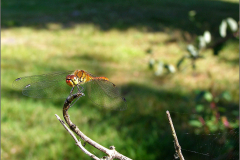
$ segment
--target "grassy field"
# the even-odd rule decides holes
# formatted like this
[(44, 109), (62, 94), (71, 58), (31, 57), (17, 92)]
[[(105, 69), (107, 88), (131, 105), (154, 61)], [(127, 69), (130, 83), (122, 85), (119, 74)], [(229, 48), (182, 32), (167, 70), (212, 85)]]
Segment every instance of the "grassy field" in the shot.
[[(187, 40), (182, 37), (186, 35), (200, 35), (208, 28), (214, 35), (218, 35), (218, 26), (223, 18), (232, 17), (238, 21), (239, 1), (207, 1), (187, 0), (183, 2), (166, 1), (111, 1), (105, 0), (101, 2), (95, 1), (73, 1), (69, 2), (64, 0), (38, 1), (39, 0), (26, 1), (9, 0), (2, 2), (1, 61), (1, 158), (8, 160), (22, 159), (26, 160), (75, 159), (91, 159), (77, 148), (72, 139), (57, 120), (54, 114), (61, 116), (64, 99), (36, 99), (23, 96), (21, 92), (12, 88), (12, 82), (19, 77), (48, 73), (58, 71), (64, 71), (82, 69), (98, 76), (106, 76), (119, 87), (128, 104), (128, 110), (119, 112), (103, 109), (94, 105), (85, 97), (81, 98), (69, 111), (72, 121), (89, 137), (106, 147), (114, 145), (119, 152), (133, 159), (173, 159), (174, 150), (171, 133), (165, 113), (168, 109), (173, 116), (181, 146), (187, 150), (200, 152), (194, 153), (187, 151), (183, 152), (185, 159), (209, 159), (200, 153), (211, 152), (211, 147), (216, 147), (213, 143), (194, 135), (194, 130), (188, 123), (197, 104), (194, 100), (196, 96), (196, 91), (213, 89), (216, 95), (228, 90), (232, 96), (231, 102), (224, 102), (225, 113), (230, 122), (238, 121), (238, 115), (232, 116), (232, 110), (238, 110), (239, 96), (239, 40), (231, 40), (226, 43), (218, 56), (214, 56), (211, 49), (204, 51), (205, 58), (197, 62), (197, 70), (193, 73), (192, 69), (159, 77), (155, 76), (153, 71), (148, 68), (148, 61), (152, 58), (176, 65), (177, 61), (186, 53)], [(189, 10), (196, 10), (196, 17), (203, 25), (196, 27), (188, 18)], [(87, 144), (86, 149), (100, 157), (105, 155)], [(203, 150), (196, 147), (207, 145), (210, 149)], [(145, 53), (151, 47), (153, 54)], [(239, 138), (234, 138), (238, 142)]]

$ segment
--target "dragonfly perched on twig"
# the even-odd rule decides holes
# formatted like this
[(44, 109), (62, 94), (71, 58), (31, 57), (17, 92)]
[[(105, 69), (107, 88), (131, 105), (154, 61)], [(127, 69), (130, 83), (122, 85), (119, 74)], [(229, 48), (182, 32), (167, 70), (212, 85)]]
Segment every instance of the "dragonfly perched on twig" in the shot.
[[(13, 87), (17, 89), (21, 89), (23, 94), (30, 97), (39, 98), (66, 98), (70, 95), (77, 93), (82, 93), (87, 92), (88, 97), (96, 104), (103, 107), (120, 110), (125, 110), (127, 107), (126, 98), (122, 97), (116, 85), (109, 81), (109, 79), (105, 77), (99, 77), (95, 76), (88, 72), (83, 70), (75, 70), (74, 72), (72, 71), (58, 72), (40, 75), (29, 76), (17, 78), (13, 83)], [(67, 85), (71, 87), (66, 87)]]

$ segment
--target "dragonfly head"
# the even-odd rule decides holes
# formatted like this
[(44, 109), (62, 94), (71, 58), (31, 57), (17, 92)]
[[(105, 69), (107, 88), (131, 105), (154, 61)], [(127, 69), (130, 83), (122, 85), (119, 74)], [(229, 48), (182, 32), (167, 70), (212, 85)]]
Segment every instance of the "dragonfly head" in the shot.
[(69, 86), (73, 87), (77, 85), (78, 83), (78, 78), (74, 75), (68, 75), (66, 78), (66, 82)]

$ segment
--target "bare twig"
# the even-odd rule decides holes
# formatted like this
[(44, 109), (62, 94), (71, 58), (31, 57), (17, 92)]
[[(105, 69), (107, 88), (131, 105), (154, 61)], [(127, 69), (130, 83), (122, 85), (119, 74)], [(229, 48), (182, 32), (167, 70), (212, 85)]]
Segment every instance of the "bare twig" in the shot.
[(78, 140), (69, 128), (65, 125), (64, 121), (60, 119), (60, 118), (56, 113), (55, 115), (60, 122), (69, 133), (73, 138), (76, 142), (76, 145), (86, 154), (96, 160), (101, 160), (99, 158), (92, 154), (88, 151), (82, 146), (81, 141), (78, 141)]
[(179, 144), (175, 130), (173, 124), (169, 111), (166, 111), (167, 116), (171, 127), (172, 133), (174, 140), (174, 145), (176, 153), (174, 156), (176, 157), (174, 158), (178, 158), (179, 156), (180, 160), (184, 160), (184, 158), (181, 151), (181, 146)]
[[(115, 158), (117, 159), (126, 160), (132, 160), (116, 151), (114, 146), (110, 146), (110, 149), (108, 149), (104, 147), (96, 142), (92, 140), (81, 132), (76, 125), (72, 123), (69, 117), (70, 117), (68, 114), (68, 110), (71, 106), (70, 105), (73, 101), (75, 99), (84, 96), (84, 94), (82, 93), (75, 93), (77, 94), (70, 95), (66, 100), (64, 104), (63, 111), (63, 115), (66, 122), (69, 126), (71, 130), (77, 134), (80, 138), (94, 147), (99, 150), (107, 154), (108, 156), (103, 157), (102, 159), (109, 160), (111, 160)], [(99, 159), (99, 158), (89, 152), (82, 146), (80, 141), (73, 137), (74, 139), (77, 143), (76, 143), (86, 154), (95, 159)], [(63, 124), (64, 123), (62, 120), (58, 120)], [(72, 135), (70, 132), (69, 133)], [(65, 128), (65, 125), (64, 126)]]

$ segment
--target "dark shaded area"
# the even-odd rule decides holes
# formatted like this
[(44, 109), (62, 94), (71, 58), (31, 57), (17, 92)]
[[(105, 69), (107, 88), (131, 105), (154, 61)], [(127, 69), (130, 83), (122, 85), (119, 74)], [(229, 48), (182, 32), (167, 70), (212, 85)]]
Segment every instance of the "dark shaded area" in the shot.
[[(132, 148), (135, 152), (137, 159), (163, 159), (172, 159), (175, 152), (174, 149), (173, 139), (166, 115), (166, 110), (170, 110), (170, 111), (179, 140), (182, 148), (186, 150), (183, 151), (185, 159), (203, 159), (210, 160), (218, 157), (219, 154), (225, 152), (225, 146), (219, 146), (219, 140), (221, 140), (223, 133), (221, 135), (211, 136), (204, 135), (200, 136), (196, 136), (193, 131), (193, 127), (189, 126), (188, 122), (191, 119), (193, 106), (190, 105), (195, 96), (192, 94), (182, 94), (173, 90), (171, 91), (148, 88), (141, 85), (129, 84), (122, 87), (123, 96), (127, 99), (128, 105), (128, 109), (124, 111), (107, 110), (95, 105), (83, 96), (70, 110), (74, 110), (77, 112), (81, 109), (82, 111), (99, 113), (101, 118), (97, 119), (94, 117), (88, 119), (87, 125), (93, 129), (99, 127), (100, 124), (103, 129), (103, 133), (97, 133), (100, 134), (104, 134), (104, 129), (106, 127), (116, 128), (122, 140), (127, 142), (125, 146), (119, 146), (115, 143), (119, 152), (128, 155)], [(26, 99), (30, 98), (24, 96), (19, 92), (3, 87), (2, 90), (9, 99), (16, 99), (20, 97)], [(43, 101), (47, 104), (52, 103), (60, 109), (63, 105), (65, 99), (34, 99), (37, 101)], [(230, 136), (230, 140), (237, 140), (236, 133), (232, 136), (230, 132), (226, 134)], [(233, 153), (236, 154), (237, 148), (233, 148)], [(7, 117), (3, 117), (3, 121), (7, 121)], [(146, 154), (141, 153), (140, 147)], [(203, 154), (208, 152), (210, 156)], [(214, 147), (214, 151), (210, 150)], [(71, 151), (72, 154), (76, 153)], [(181, 114), (183, 113), (189, 113), (187, 114)], [(73, 122), (77, 125), (77, 122)]]
[[(218, 26), (223, 18), (231, 17), (238, 20), (239, 4), (219, 1), (200, 1), (196, 0), (180, 1), (167, 0), (163, 1), (153, 0), (149, 1), (145, 0), (135, 1), (137, 0), (129, 1), (125, 0), (121, 1), (116, 0), (112, 1), (104, 0), (100, 2), (93, 0), (89, 1), (85, 0), (81, 1), (74, 0), (74, 1), (59, 0), (43, 1), (37, 0), (27, 1), (9, 0), (2, 2), (2, 27), (6, 28), (22, 26), (26, 26), (36, 28), (48, 28), (48, 23), (56, 23), (60, 24), (65, 28), (73, 26), (76, 24), (84, 24), (91, 23), (103, 30), (115, 29), (124, 30), (130, 28), (137, 28), (146, 31), (163, 31), (165, 27), (196, 33), (201, 33), (205, 30), (217, 31), (219, 28), (211, 28)], [(188, 12), (191, 10), (195, 10), (197, 14), (195, 19), (202, 24), (197, 26), (188, 19)]]

